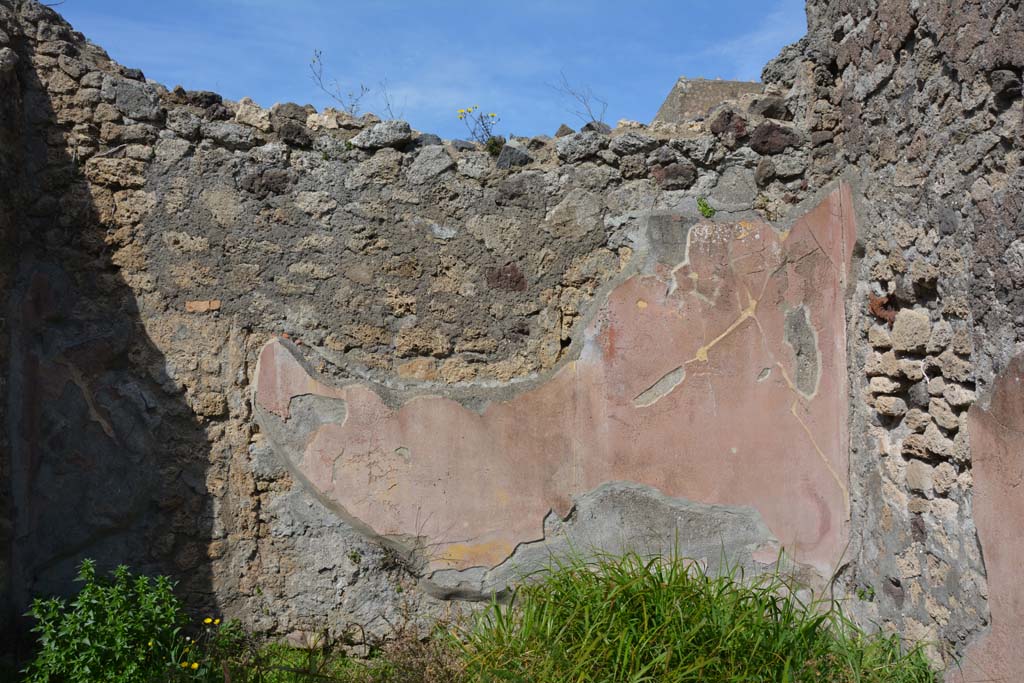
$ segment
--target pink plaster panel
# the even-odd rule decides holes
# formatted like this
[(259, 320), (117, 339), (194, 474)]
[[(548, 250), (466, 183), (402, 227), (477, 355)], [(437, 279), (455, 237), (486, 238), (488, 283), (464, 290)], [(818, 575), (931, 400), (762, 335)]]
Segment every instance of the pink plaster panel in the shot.
[(1024, 565), (1024, 495), (1020, 486), (1024, 479), (1024, 356), (1017, 356), (996, 380), (989, 408), (973, 405), (968, 414), (974, 481), (973, 514), (983, 552), (988, 585), (988, 603), (991, 614), (991, 629), (967, 650), (960, 669), (954, 670), (949, 677), (952, 682), (975, 683), (986, 681), (1024, 681), (1024, 583), (1021, 579), (1021, 569)]
[[(761, 222), (700, 223), (690, 230), (687, 261), (673, 269), (635, 275), (614, 289), (586, 327), (580, 357), (561, 366), (546, 382), (476, 412), (440, 395), (420, 395), (392, 410), (369, 385), (357, 383), (335, 388), (311, 378), (283, 343), (270, 341), (260, 355), (255, 396), (257, 407), (287, 420), (290, 399), (305, 393), (342, 398), (348, 407), (345, 421), (322, 425), (300, 446), (301, 460), (293, 463), (317, 492), (384, 537), (418, 538), (429, 547), (430, 570), (498, 565), (520, 544), (543, 537), (542, 521), (550, 509), (567, 515), (575, 497), (609, 481), (634, 481), (696, 502), (754, 506), (794, 559), (827, 574), (843, 552), (848, 532), (848, 413), (844, 295), (855, 232), (849, 189), (842, 185), (783, 234)], [(795, 347), (785, 341), (786, 313), (803, 306), (813, 334), (812, 367), (815, 381), (798, 391)]]

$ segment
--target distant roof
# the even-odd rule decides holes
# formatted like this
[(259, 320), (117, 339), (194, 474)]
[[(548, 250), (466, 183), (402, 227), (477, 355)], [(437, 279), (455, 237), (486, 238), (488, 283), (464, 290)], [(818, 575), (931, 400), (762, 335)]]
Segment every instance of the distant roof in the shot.
[(715, 80), (699, 78), (692, 79), (680, 77), (669, 93), (655, 117), (653, 122), (672, 123), (679, 123), (698, 117), (704, 117), (709, 110), (726, 100), (735, 99), (745, 94), (763, 92), (763, 84), (759, 82)]

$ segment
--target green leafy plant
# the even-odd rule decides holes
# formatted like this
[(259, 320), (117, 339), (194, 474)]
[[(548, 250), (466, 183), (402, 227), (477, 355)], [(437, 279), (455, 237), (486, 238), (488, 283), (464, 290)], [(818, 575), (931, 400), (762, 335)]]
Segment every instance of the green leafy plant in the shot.
[(708, 574), (697, 565), (680, 559), (644, 559), (634, 554), (588, 562), (573, 559), (520, 588), (509, 605), (492, 604), (475, 625), (454, 641), (464, 652), (469, 681), (543, 681), (547, 683), (577, 683), (658, 681), (662, 683), (768, 681), (786, 683), (825, 681), (832, 683), (938, 683), (920, 647), (904, 652), (897, 637), (864, 635), (833, 603), (802, 603), (795, 587), (776, 575), (746, 580), (738, 570), (722, 576)]
[(703, 217), (711, 219), (715, 215), (717, 211), (708, 203), (707, 199), (703, 197), (700, 197), (696, 200), (698, 209)]
[(874, 601), (876, 594), (875, 590), (872, 586), (868, 585), (866, 586), (857, 586), (855, 593), (857, 599), (864, 601)]
[(34, 600), (29, 613), (37, 622), (32, 631), (37, 634), (38, 652), (26, 670), (26, 683), (133, 683), (159, 680), (166, 667), (165, 653), (174, 649), (186, 620), (180, 604), (173, 594), (171, 582), (163, 576), (153, 579), (143, 576), (134, 577), (125, 566), (118, 567), (110, 578), (97, 576), (94, 561), (84, 560), (76, 578), (84, 585), (75, 599), (69, 603), (59, 598)]
[(506, 140), (501, 136), (496, 136), (488, 139), (485, 144), (485, 149), (491, 156), (496, 157), (500, 154), (502, 149), (506, 143)]

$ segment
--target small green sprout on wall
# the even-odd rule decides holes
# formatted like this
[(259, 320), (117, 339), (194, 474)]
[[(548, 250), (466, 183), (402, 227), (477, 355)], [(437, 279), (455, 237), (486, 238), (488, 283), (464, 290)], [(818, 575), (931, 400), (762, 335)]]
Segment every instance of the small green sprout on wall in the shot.
[(703, 197), (699, 197), (697, 200), (697, 207), (703, 217), (711, 219), (716, 214), (716, 210), (708, 203), (707, 199)]
[(504, 143), (503, 139), (495, 135), (495, 131), (500, 119), (496, 113), (483, 113), (478, 104), (473, 106), (457, 110), (457, 118), (463, 121), (469, 133), (471, 139), (485, 145), (492, 155), (497, 155)]

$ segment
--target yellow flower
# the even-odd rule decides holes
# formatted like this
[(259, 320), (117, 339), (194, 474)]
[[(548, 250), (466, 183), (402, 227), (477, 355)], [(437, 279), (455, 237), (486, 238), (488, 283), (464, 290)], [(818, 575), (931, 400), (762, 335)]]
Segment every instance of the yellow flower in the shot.
[(218, 625), (221, 623), (221, 619), (219, 618), (213, 620), (214, 625)]
[(198, 669), (199, 665), (199, 663), (197, 662), (193, 662), (191, 665), (191, 669), (194, 670)]
[(466, 110), (464, 109), (460, 109), (456, 112), (460, 114), (466, 113), (465, 112)]
[(204, 625), (205, 624), (211, 624), (213, 620), (209, 617), (208, 617), (203, 620)]
[(188, 666), (188, 662), (182, 662), (181, 665), (182, 668), (187, 668)]
[(190, 647), (185, 647), (183, 651), (184, 653), (188, 653), (190, 651)]
[(153, 639), (148, 642), (148, 646), (151, 647), (153, 647), (154, 643)]
[(498, 116), (497, 115), (496, 113), (490, 113), (489, 116), (490, 117), (494, 118)]

